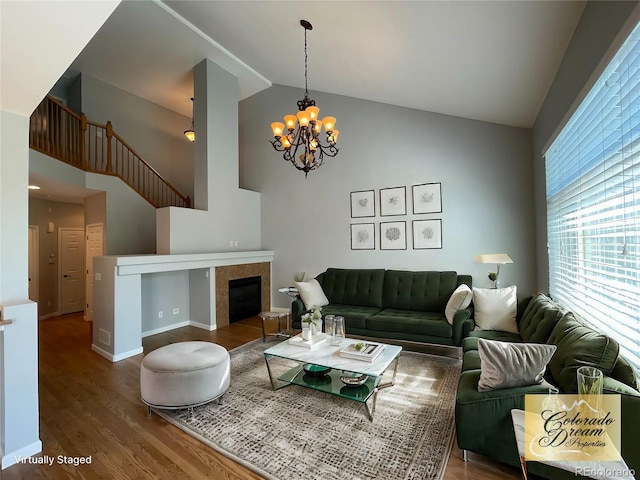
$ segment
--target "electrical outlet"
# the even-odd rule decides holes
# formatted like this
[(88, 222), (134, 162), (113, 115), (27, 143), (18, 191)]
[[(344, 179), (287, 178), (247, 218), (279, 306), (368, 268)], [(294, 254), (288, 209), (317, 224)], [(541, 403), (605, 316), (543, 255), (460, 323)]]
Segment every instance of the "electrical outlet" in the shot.
[(235, 241), (231, 240), (230, 239), (229, 244), (230, 247), (234, 246), (234, 242)]
[(163, 311), (159, 311), (158, 314), (158, 318), (163, 318)]
[(205, 272), (205, 278), (209, 278), (209, 272), (207, 269)]
[(97, 281), (101, 281), (101, 272), (95, 272), (94, 275), (94, 280)]
[(175, 307), (177, 308), (173, 308), (173, 315), (178, 315), (180, 312), (179, 308)]

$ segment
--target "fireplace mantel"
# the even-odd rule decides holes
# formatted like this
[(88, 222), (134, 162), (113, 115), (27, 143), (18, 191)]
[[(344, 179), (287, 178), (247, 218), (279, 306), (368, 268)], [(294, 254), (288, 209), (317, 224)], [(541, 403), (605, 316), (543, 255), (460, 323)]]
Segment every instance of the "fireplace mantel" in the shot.
[[(227, 283), (229, 277), (237, 278), (256, 271), (267, 277), (263, 283), (267, 290), (263, 292), (263, 304), (268, 308), (271, 303), (270, 280), (271, 263), (274, 257), (274, 251), (250, 251), (246, 252), (227, 252), (192, 254), (162, 255), (106, 256), (94, 258), (94, 318), (92, 348), (97, 353), (114, 362), (142, 353), (142, 275), (166, 272), (188, 271), (189, 302), (193, 311), (204, 312), (203, 319), (193, 320), (184, 323), (209, 330), (213, 330), (219, 325), (228, 324), (228, 317), (221, 316), (221, 324), (216, 321), (219, 300), (216, 296), (217, 272), (226, 272), (226, 278), (219, 281)], [(177, 328), (185, 325), (180, 323)]]

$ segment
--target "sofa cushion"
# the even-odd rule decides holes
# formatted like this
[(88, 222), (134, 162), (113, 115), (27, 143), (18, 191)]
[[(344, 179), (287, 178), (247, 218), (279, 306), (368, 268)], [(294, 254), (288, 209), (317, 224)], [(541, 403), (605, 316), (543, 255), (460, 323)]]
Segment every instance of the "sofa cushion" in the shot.
[(351, 329), (362, 329), (366, 328), (366, 319), (381, 311), (381, 308), (352, 305), (330, 304), (322, 308), (323, 315), (339, 315), (345, 317), (345, 324), (346, 332), (349, 333)]
[(517, 290), (515, 285), (510, 287), (493, 289), (479, 288), (473, 288), (474, 319), (479, 330), (493, 330), (509, 332), (515, 334), (519, 333), (516, 321), (517, 305)]
[(465, 351), (463, 355), (463, 360), (462, 371), (475, 370), (481, 369), (481, 361), (479, 353), (477, 349)]
[(600, 369), (604, 375), (609, 376), (613, 370), (619, 353), (619, 345), (612, 339), (588, 327), (581, 319), (571, 312), (567, 312), (559, 321), (553, 330), (547, 343), (557, 345), (557, 350), (549, 364), (549, 370), (554, 380), (565, 393), (577, 393), (577, 382), (576, 373), (578, 368), (582, 366), (591, 366)]
[(294, 282), (300, 296), (307, 310), (311, 309), (313, 307), (322, 307), (328, 304), (329, 302), (323, 291), (322, 287), (316, 279), (312, 279), (307, 282)]
[(519, 325), (519, 331), (522, 338), (525, 342), (536, 343), (546, 343), (553, 329), (561, 317), (566, 313), (565, 309), (545, 295), (540, 292), (532, 298), (522, 315)]
[(452, 327), (447, 321), (443, 313), (434, 313), (391, 309), (387, 308), (376, 314), (368, 318), (366, 322), (366, 328), (372, 330), (391, 332), (400, 332), (412, 334), (417, 334), (451, 338), (452, 336)]
[(640, 386), (638, 381), (640, 378), (639, 373), (623, 356), (619, 355), (617, 359), (611, 374), (611, 377), (621, 382), (622, 382), (636, 390), (638, 390)]
[(459, 311), (459, 310), (466, 309), (471, 303), (473, 295), (471, 288), (465, 284), (458, 286), (447, 302), (445, 309), (445, 315), (449, 323), (453, 326), (455, 313)]
[(317, 277), (321, 284), (325, 294), (331, 304), (337, 304), (382, 308), (382, 295), (385, 273), (385, 269), (341, 269), (329, 268), (327, 271)]
[(446, 304), (452, 294), (458, 286), (458, 276), (456, 272), (450, 271), (445, 272), (431, 271), (407, 271), (387, 270), (384, 281), (383, 298), (383, 308), (389, 308), (405, 310), (428, 312), (438, 312), (444, 314)]
[(555, 345), (528, 343), (515, 343), (495, 341), (480, 339), (478, 343), (478, 351), (481, 362), (481, 374), (478, 385), (478, 390), (483, 392), (491, 390), (538, 384), (542, 382), (546, 366), (556, 349)]
[(463, 351), (476, 350), (478, 349), (478, 341), (482, 338), (490, 340), (509, 342), (522, 342), (520, 336), (516, 334), (506, 332), (486, 330), (477, 330), (469, 333), (469, 336), (463, 340)]

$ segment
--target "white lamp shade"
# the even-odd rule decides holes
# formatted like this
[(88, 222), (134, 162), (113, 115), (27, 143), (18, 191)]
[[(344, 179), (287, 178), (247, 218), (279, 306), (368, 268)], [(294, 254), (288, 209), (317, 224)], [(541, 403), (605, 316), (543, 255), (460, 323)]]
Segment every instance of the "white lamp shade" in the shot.
[(501, 264), (509, 264), (513, 263), (513, 261), (508, 254), (504, 253), (498, 253), (494, 254), (484, 254), (478, 255), (474, 258), (474, 262), (478, 263)]

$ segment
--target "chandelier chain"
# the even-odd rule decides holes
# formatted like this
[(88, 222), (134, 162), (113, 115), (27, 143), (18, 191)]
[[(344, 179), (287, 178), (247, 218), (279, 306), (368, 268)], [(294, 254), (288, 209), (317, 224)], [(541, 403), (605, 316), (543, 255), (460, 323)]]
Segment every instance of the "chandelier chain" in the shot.
[(308, 77), (307, 56), (307, 30), (305, 27), (304, 32), (304, 47), (305, 69), (305, 97), (308, 97)]

